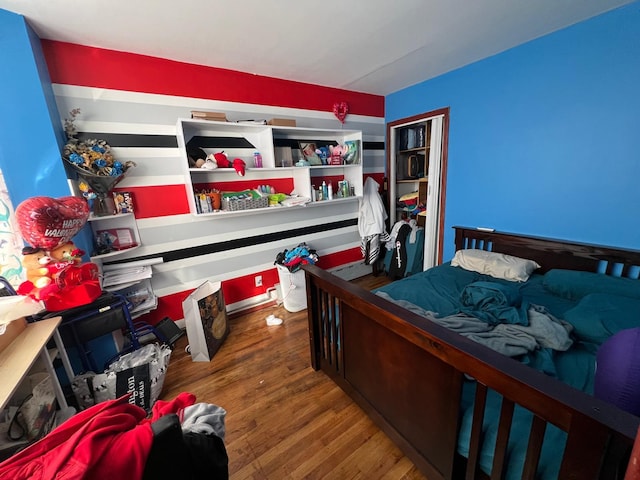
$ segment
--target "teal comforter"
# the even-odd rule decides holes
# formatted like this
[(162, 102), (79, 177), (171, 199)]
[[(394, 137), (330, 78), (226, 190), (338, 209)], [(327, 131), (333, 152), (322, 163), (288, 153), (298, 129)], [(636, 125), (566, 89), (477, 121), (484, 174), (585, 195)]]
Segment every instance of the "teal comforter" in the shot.
[(528, 322), (527, 312), (529, 303), (523, 300), (516, 283), (510, 285), (487, 281), (477, 281), (466, 286), (460, 296), (461, 307), (460, 311), (484, 321), (490, 325), (496, 325), (500, 323), (516, 324), (526, 326)]
[[(526, 283), (516, 283), (498, 279), (445, 264), (403, 279), (376, 290), (384, 292), (396, 300), (405, 300), (442, 317), (464, 312), (474, 316), (485, 316), (488, 322), (522, 322), (521, 310), (530, 304), (545, 306), (548, 311), (558, 318), (564, 318), (564, 313), (575, 306), (576, 302), (552, 294), (544, 288), (542, 275), (535, 275)], [(584, 392), (592, 393), (595, 368), (595, 355), (580, 342), (576, 341), (569, 350), (563, 352), (542, 348), (516, 358), (521, 362), (552, 376)], [(527, 432), (532, 420), (532, 413), (518, 406), (515, 411), (509, 443), (507, 480), (520, 479), (527, 448)], [(561, 458), (558, 452), (563, 452), (566, 436), (564, 432), (549, 424), (546, 432), (538, 472), (538, 479), (557, 479)], [(484, 442), (480, 460), (481, 470), (490, 475), (502, 396), (492, 391), (487, 398), (484, 429)], [(458, 438), (458, 450), (461, 455), (468, 457), (475, 382), (466, 381), (463, 395), (461, 427)]]

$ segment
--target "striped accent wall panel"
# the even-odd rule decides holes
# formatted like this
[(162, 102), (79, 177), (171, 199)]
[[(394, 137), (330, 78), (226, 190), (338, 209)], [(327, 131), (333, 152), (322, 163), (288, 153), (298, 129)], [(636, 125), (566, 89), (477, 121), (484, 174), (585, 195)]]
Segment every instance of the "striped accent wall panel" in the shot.
[[(160, 298), (158, 309), (146, 315), (144, 319), (153, 323), (167, 316), (177, 321), (182, 318), (181, 301), (195, 288), (206, 280), (221, 281), (228, 306), (231, 311), (252, 306), (268, 298), (266, 291), (279, 281), (274, 262), (277, 253), (305, 242), (318, 252), (321, 266), (332, 269), (362, 261), (357, 225), (358, 200), (336, 204), (311, 204), (303, 209), (279, 210), (254, 216), (249, 212), (238, 216), (212, 217), (196, 217), (189, 212), (182, 157), (177, 145), (176, 124), (178, 118), (189, 118), (192, 110), (224, 111), (228, 120), (287, 118), (295, 119), (298, 126), (337, 129), (341, 125), (332, 113), (332, 103), (354, 94), (366, 115), (356, 110), (347, 116), (344, 128), (363, 131), (363, 173), (381, 182), (385, 167), (384, 135), (385, 129), (381, 97), (314, 86), (291, 83), (302, 95), (281, 106), (270, 102), (282, 98), (282, 91), (270, 97), (263, 91), (263, 104), (228, 100), (224, 89), (220, 89), (219, 99), (215, 99), (207, 86), (200, 97), (195, 91), (189, 96), (177, 95), (192, 87), (175, 85), (187, 81), (181, 76), (194, 66), (137, 55), (97, 50), (105, 63), (113, 69), (120, 61), (124, 67), (135, 59), (137, 67), (136, 73), (121, 68), (119, 74), (84, 78), (71, 84), (70, 59), (75, 59), (74, 68), (86, 69), (76, 63), (95, 61), (97, 49), (43, 41), (58, 110), (63, 120), (73, 108), (80, 108), (82, 113), (75, 122), (81, 137), (104, 138), (109, 142), (117, 159), (137, 163), (115, 190), (132, 191), (135, 204), (135, 214), (142, 244), (140, 248), (109, 259), (112, 264), (144, 259), (162, 259), (162, 263), (153, 266), (152, 287)], [(249, 75), (244, 86), (252, 89), (271, 85), (274, 80)], [(129, 86), (121, 77), (140, 75), (141, 71), (150, 79), (148, 89), (137, 76)], [(154, 68), (164, 70), (173, 67), (171, 78), (159, 79), (152, 73)], [(197, 71), (215, 75), (220, 69), (197, 67)], [(326, 109), (317, 109), (318, 96), (326, 98)], [(255, 288), (254, 275), (263, 275), (263, 285)], [(315, 108), (304, 108), (307, 96), (314, 98), (307, 103)], [(288, 82), (279, 80), (279, 86), (286, 88)]]

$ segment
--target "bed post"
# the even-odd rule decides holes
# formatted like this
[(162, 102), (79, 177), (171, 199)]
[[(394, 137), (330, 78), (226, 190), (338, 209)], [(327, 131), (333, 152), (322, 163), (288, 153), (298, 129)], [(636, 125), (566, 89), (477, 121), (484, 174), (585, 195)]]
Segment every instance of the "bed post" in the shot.
[(318, 305), (318, 293), (313, 282), (313, 278), (309, 275), (305, 274), (307, 300), (308, 331), (310, 346), (310, 363), (314, 371), (318, 371), (320, 368), (320, 348), (318, 344), (320, 338), (317, 333), (317, 329), (319, 328), (319, 322), (315, 322)]
[(466, 230), (460, 227), (453, 227), (455, 231), (455, 250), (457, 251), (465, 248), (465, 239), (464, 232)]

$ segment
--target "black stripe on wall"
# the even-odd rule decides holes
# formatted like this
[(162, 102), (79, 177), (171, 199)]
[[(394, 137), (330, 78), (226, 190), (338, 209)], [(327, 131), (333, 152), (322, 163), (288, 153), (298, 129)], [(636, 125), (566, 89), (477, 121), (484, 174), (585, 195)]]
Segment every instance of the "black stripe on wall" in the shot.
[(383, 142), (377, 142), (363, 141), (363, 150), (385, 150), (385, 143)]
[(313, 234), (357, 225), (357, 218), (336, 222), (328, 223), (295, 229), (275, 232), (267, 234), (237, 239), (229, 241), (203, 245), (165, 252), (161, 255), (151, 255), (138, 257), (125, 260), (109, 262), (103, 262), (107, 265), (127, 263), (133, 261), (153, 259), (162, 257), (165, 263), (167, 262), (176, 261), (208, 254), (222, 252), (240, 248), (268, 243), (289, 238)]
[[(122, 134), (87, 132), (79, 132), (77, 137), (81, 140), (93, 139), (96, 138), (104, 140), (112, 147), (136, 147), (159, 148), (176, 148), (178, 145), (176, 136), (162, 135)], [(255, 148), (252, 144), (243, 138), (219, 137), (197, 137), (192, 138), (188, 143), (189, 146), (197, 146), (203, 148), (215, 147), (222, 148)], [(298, 140), (274, 138), (274, 145), (278, 147), (287, 146), (295, 149), (299, 148)], [(384, 142), (371, 142), (363, 141), (363, 150), (384, 150), (385, 146)], [(327, 141), (314, 142), (320, 145), (327, 144)], [(227, 142), (223, 145), (221, 142)]]
[(246, 139), (237, 137), (217, 137), (193, 136), (187, 143), (187, 147), (212, 148), (220, 149), (231, 148), (246, 148), (255, 149), (255, 146)]
[(88, 132), (79, 132), (78, 137), (80, 140), (97, 139), (105, 140), (111, 147), (139, 147), (162, 148), (178, 148), (177, 136), (160, 135), (126, 134), (100, 133)]

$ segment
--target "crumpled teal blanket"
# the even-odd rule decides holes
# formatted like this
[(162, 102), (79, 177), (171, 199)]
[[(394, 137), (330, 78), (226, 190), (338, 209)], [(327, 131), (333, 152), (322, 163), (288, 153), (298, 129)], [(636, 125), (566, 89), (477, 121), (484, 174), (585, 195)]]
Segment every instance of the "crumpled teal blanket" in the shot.
[(461, 312), (482, 320), (491, 325), (506, 323), (527, 326), (529, 322), (527, 314), (528, 302), (523, 301), (517, 285), (510, 285), (485, 281), (477, 281), (466, 286), (461, 293), (460, 299), (461, 303)]

